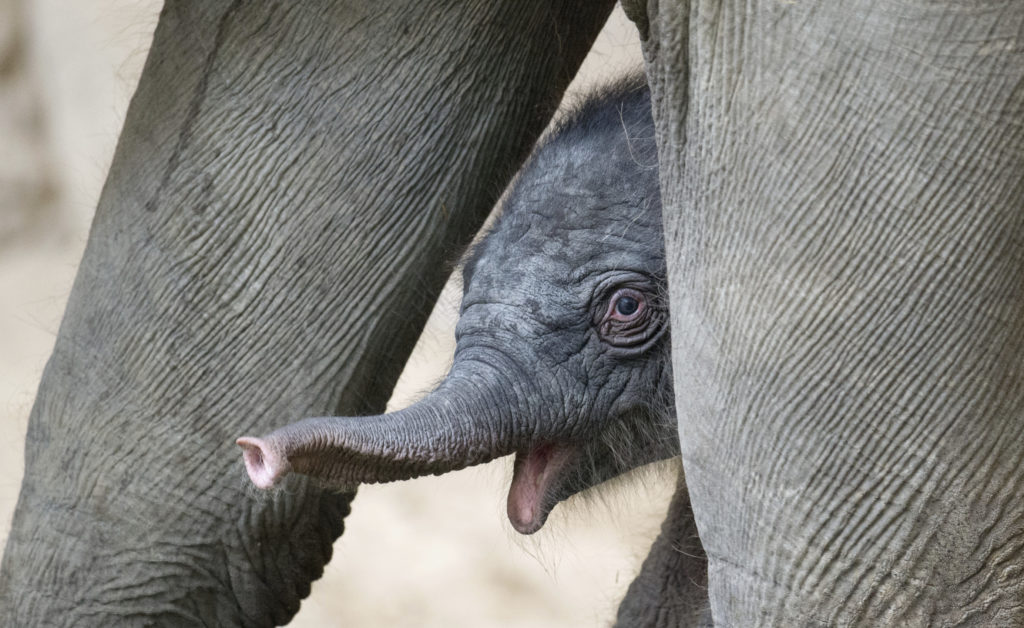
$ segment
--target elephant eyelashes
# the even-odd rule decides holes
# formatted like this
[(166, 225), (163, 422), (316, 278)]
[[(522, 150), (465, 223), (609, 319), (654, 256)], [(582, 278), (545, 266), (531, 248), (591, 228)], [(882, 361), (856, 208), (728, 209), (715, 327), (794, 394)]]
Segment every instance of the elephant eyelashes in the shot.
[(604, 313), (597, 327), (601, 339), (612, 346), (620, 348), (643, 350), (660, 335), (664, 328), (665, 317), (663, 312), (652, 304), (650, 296), (639, 289), (623, 287), (615, 290), (608, 299)]

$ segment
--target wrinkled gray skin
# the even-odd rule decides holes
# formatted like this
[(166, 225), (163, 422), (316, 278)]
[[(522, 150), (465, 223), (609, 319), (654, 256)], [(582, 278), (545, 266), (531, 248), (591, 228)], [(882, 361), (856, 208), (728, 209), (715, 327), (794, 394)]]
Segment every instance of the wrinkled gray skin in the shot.
[[(266, 625), (288, 621), (328, 558), (350, 498), (322, 491), (297, 474), (285, 480), (290, 489), (262, 503), (247, 498), (233, 436), (270, 431), (285, 417), (379, 413), (444, 279), (443, 262), (468, 241), (529, 149), (610, 9), (610, 2), (494, 0), (360, 4), (168, 0), (123, 131), (69, 304), (29, 422), (25, 477), (0, 573), (0, 625)], [(1024, 291), (1024, 4), (1018, 0), (791, 2), (624, 0), (643, 42), (656, 131), (670, 301), (674, 385), (687, 490), (708, 563), (708, 593), (715, 625), (1021, 625), (1024, 618)], [(669, 587), (672, 560), (654, 553), (644, 573)]]
[(666, 284), (656, 152), (648, 89), (636, 78), (591, 97), (550, 135), (518, 176), (499, 220), (465, 263), (464, 294), (456, 334), (457, 345), (450, 373), (437, 390), (406, 410), (375, 417), (329, 417), (308, 419), (261, 438), (239, 438), (250, 477), (261, 488), (272, 486), (293, 470), (340, 487), (453, 471), (515, 452), (514, 477), (508, 500), (508, 517), (519, 532), (530, 534), (542, 526), (553, 505), (572, 494), (640, 465), (679, 454), (672, 398)]

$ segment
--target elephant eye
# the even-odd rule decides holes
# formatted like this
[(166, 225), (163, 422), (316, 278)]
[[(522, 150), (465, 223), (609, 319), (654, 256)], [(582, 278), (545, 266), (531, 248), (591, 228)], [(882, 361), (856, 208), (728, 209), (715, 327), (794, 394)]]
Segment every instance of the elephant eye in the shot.
[(657, 307), (651, 293), (645, 291), (639, 287), (621, 287), (612, 291), (605, 304), (604, 308), (595, 320), (600, 338), (608, 344), (618, 348), (643, 351), (650, 347), (667, 327), (666, 322), (667, 317), (662, 308)]
[(643, 296), (631, 290), (620, 290), (613, 296), (614, 308), (613, 317), (619, 320), (626, 320), (639, 313), (643, 303)]

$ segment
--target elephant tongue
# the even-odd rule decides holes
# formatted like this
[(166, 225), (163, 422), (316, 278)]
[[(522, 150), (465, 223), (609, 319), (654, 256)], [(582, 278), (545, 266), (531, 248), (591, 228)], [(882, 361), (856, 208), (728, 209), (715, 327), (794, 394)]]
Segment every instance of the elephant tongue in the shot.
[(568, 451), (553, 445), (539, 445), (525, 454), (517, 451), (514, 465), (513, 476), (508, 496), (507, 505), (508, 516), (514, 528), (522, 534), (532, 534), (542, 527), (550, 511), (551, 506), (545, 499), (554, 480), (567, 457)]

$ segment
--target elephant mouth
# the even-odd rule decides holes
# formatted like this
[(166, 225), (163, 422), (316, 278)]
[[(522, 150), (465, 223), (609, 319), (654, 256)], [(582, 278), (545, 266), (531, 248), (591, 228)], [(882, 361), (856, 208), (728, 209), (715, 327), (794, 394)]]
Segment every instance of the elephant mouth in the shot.
[(563, 444), (542, 443), (526, 451), (516, 452), (513, 470), (513, 475), (507, 499), (507, 515), (516, 532), (526, 535), (534, 533), (542, 527), (554, 506), (566, 496), (561, 494), (567, 470), (576, 453), (574, 447)]

